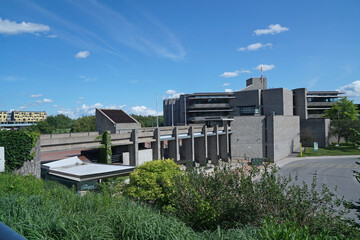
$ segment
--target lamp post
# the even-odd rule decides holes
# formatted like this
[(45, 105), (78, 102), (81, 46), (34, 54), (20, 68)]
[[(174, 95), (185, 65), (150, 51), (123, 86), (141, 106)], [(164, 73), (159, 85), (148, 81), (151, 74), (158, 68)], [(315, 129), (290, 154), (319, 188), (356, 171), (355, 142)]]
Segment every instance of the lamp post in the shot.
[(174, 117), (173, 114), (174, 116), (173, 107), (173, 98), (171, 98), (171, 102), (172, 116), (172, 126), (174, 126)]

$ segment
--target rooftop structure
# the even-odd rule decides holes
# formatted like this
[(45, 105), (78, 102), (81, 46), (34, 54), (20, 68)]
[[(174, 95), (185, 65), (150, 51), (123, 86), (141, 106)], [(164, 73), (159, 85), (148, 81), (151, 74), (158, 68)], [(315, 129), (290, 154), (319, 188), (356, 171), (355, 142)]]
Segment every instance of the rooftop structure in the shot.
[(132, 129), (141, 128), (141, 124), (129, 115), (124, 112), (123, 110), (117, 109), (96, 109), (96, 131), (102, 133), (106, 131), (110, 131), (111, 133), (115, 133), (121, 129)]

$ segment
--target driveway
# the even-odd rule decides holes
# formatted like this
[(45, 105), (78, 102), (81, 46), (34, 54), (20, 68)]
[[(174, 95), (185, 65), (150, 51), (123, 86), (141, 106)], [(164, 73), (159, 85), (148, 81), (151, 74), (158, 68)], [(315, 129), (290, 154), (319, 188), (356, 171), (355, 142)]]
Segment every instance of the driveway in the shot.
[[(330, 157), (317, 157), (295, 158), (287, 158), (278, 162), (276, 165), (280, 167), (279, 175), (286, 176), (290, 175), (294, 178), (297, 173), (298, 177), (297, 183), (301, 184), (303, 181), (310, 185), (316, 173), (317, 178), (317, 186), (320, 186), (325, 183), (333, 193), (334, 191), (340, 198), (343, 197), (348, 201), (359, 201), (360, 197), (360, 184), (354, 176), (353, 170), (360, 170), (358, 165), (354, 162), (360, 162), (360, 156), (332, 156)], [(354, 212), (348, 216), (355, 217), (355, 213)]]

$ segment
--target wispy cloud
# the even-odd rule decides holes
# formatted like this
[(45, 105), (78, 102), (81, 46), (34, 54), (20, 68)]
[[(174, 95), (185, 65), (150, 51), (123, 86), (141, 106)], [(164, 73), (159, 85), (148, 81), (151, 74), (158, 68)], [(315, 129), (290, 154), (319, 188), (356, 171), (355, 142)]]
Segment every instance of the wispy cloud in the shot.
[(10, 21), (9, 19), (4, 19), (0, 18), (0, 34), (5, 34), (10, 35), (26, 33), (36, 34), (42, 32), (46, 32), (50, 30), (50, 27), (46, 25), (28, 22), (24, 22), (18, 23), (14, 21)]
[(244, 73), (248, 73), (249, 75), (250, 71), (248, 70), (237, 70), (233, 72), (225, 72), (219, 75), (221, 76), (219, 77), (230, 78), (239, 76), (239, 74)]
[(270, 48), (274, 45), (272, 43), (268, 43), (264, 44), (260, 43), (253, 43), (255, 44), (251, 44), (246, 47), (244, 47), (238, 48), (238, 51), (254, 51), (258, 50), (262, 48)]
[(223, 91), (228, 92), (233, 92), (233, 90), (231, 89), (226, 89)]
[(273, 35), (278, 34), (285, 31), (289, 31), (289, 28), (285, 27), (283, 27), (279, 24), (271, 24), (265, 29), (258, 29), (253, 32), (257, 35), (262, 35), (271, 34)]
[(229, 86), (231, 84), (229, 83), (224, 83), (223, 86)]
[(96, 103), (92, 105), (89, 105), (83, 104), (79, 107), (74, 108), (76, 109), (63, 108), (60, 106), (56, 106), (60, 108), (57, 111), (58, 114), (63, 114), (70, 117), (70, 118), (74, 119), (78, 118), (82, 116), (94, 115), (95, 113), (95, 109), (97, 108), (116, 109), (121, 109), (125, 107), (127, 105), (114, 105), (114, 104), (106, 106), (100, 103)]
[(88, 57), (90, 56), (90, 52), (85, 50), (86, 51), (79, 51), (75, 56), (75, 58), (79, 59), (83, 59)]
[(134, 3), (123, 3), (121, 10), (116, 10), (103, 2), (94, 0), (85, 2), (79, 1), (65, 1), (78, 11), (85, 17), (92, 19), (90, 27), (83, 27), (65, 16), (57, 15), (37, 4), (32, 2), (25, 2), (32, 9), (42, 15), (49, 18), (56, 23), (56, 31), (59, 36), (58, 38), (65, 40), (76, 46), (86, 48), (90, 51), (98, 51), (113, 54), (127, 60), (123, 53), (119, 51), (124, 45), (147, 55), (153, 55), (162, 57), (177, 61), (183, 59), (186, 53), (182, 45), (173, 32), (162, 23), (145, 11), (134, 5)]
[(40, 94), (32, 94), (31, 93), (30, 98), (36, 98), (41, 97), (44, 95)]
[(7, 76), (3, 78), (4, 81), (11, 82), (16, 82), (26, 80), (26, 78), (24, 77), (11, 76)]
[(344, 92), (346, 96), (353, 97), (360, 97), (360, 80), (358, 80), (351, 83), (341, 87), (336, 91)]
[(271, 64), (269, 65), (263, 64), (261, 64), (254, 68), (255, 69), (261, 71), (261, 67), (262, 67), (262, 71), (267, 71), (271, 70), (275, 68), (275, 65)]

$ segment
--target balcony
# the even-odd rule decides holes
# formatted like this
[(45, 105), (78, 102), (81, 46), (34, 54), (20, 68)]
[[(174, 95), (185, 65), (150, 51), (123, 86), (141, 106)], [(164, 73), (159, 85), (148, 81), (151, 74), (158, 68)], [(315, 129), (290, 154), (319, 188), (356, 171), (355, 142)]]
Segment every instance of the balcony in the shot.
[(188, 109), (208, 109), (225, 108), (231, 108), (229, 104), (227, 103), (211, 103), (209, 104), (193, 104), (188, 106)]

